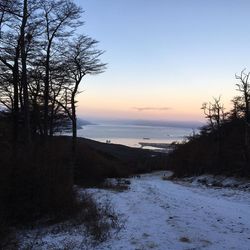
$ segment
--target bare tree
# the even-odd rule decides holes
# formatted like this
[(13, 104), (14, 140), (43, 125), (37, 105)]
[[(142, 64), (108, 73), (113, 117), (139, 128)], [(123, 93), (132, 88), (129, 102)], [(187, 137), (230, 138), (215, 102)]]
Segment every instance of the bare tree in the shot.
[(237, 75), (236, 73), (235, 77), (239, 82), (240, 83), (236, 84), (237, 88), (238, 91), (242, 93), (242, 97), (244, 110), (245, 130), (245, 140), (244, 145), (245, 143), (244, 149), (244, 153), (246, 161), (246, 164), (249, 168), (249, 137), (250, 117), (250, 111), (249, 107), (250, 103), (250, 85), (249, 80), (250, 72), (246, 73), (245, 74), (245, 69), (241, 71), (240, 75)]
[(250, 102), (250, 85), (249, 80), (250, 72), (246, 73), (245, 74), (245, 70), (244, 70), (242, 71), (241, 71), (240, 75), (235, 75), (235, 78), (240, 81), (238, 82), (240, 83), (236, 84), (237, 88), (238, 91), (242, 93), (244, 108), (244, 114), (245, 120), (248, 126), (250, 125), (250, 106), (249, 108)]
[(42, 5), (43, 9), (44, 21), (44, 33), (46, 38), (45, 47), (45, 67), (44, 90), (44, 135), (47, 136), (48, 134), (49, 115), (50, 83), (50, 71), (51, 57), (53, 49), (53, 45), (60, 39), (64, 39), (70, 36), (75, 28), (82, 24), (79, 20), (82, 10), (77, 6), (70, 0), (45, 0)]
[(240, 96), (235, 96), (231, 101), (233, 105), (233, 107), (230, 114), (230, 117), (232, 120), (239, 119), (242, 117), (242, 113), (244, 113), (244, 105), (242, 103), (242, 97)]
[[(1, 25), (5, 24), (5, 32), (3, 32), (1, 28), (0, 45), (1, 52), (0, 57), (0, 66), (7, 74), (7, 71), (11, 72), (13, 78), (8, 81), (5, 81), (5, 90), (9, 89), (8, 96), (12, 103), (13, 119), (13, 138), (16, 142), (18, 138), (18, 131), (19, 109), (19, 68), (20, 48), (20, 44), (21, 40), (20, 35), (20, 19), (22, 18), (21, 14), (20, 5), (20, 1), (8, 1), (6, 0), (0, 3), (1, 17)], [(9, 82), (9, 87), (6, 86), (8, 82)]]
[(227, 115), (228, 115), (225, 111), (224, 105), (221, 102), (221, 97), (217, 98), (213, 97), (213, 102), (205, 103), (203, 103), (202, 108), (206, 118), (209, 120), (209, 125), (211, 128), (212, 136), (214, 136), (216, 144), (216, 152), (218, 164), (221, 160), (222, 156), (222, 125), (225, 121)]
[(64, 94), (61, 99), (60, 104), (64, 109), (67, 113), (72, 123), (73, 150), (75, 147), (77, 132), (76, 100), (76, 97), (79, 92), (79, 86), (83, 79), (87, 75), (93, 75), (102, 73), (105, 69), (106, 65), (100, 61), (100, 57), (103, 53), (103, 51), (96, 49), (97, 41), (89, 37), (81, 35), (72, 42), (70, 42), (67, 48), (68, 53), (65, 53), (65, 62), (68, 76), (69, 80), (68, 81), (69, 85), (64, 87)]
[(210, 126), (212, 131), (213, 131), (214, 133), (215, 129), (219, 129), (221, 126), (222, 122), (224, 122), (227, 114), (225, 113), (225, 109), (223, 104), (221, 102), (221, 97), (217, 98), (213, 97), (213, 102), (206, 103), (208, 102), (203, 103), (201, 108), (203, 111), (205, 116), (209, 121)]
[(21, 61), (22, 68), (21, 75), (21, 84), (23, 92), (23, 97), (24, 103), (23, 101), (24, 121), (24, 126), (25, 136), (26, 140), (29, 144), (31, 140), (30, 120), (29, 105), (29, 95), (28, 91), (27, 72), (27, 60), (26, 43), (26, 39), (25, 39), (27, 23), (29, 14), (28, 11), (28, 0), (23, 0), (23, 4), (22, 17), (20, 32), (20, 41)]
[[(28, 143), (30, 140), (30, 128), (29, 99), (27, 73), (28, 54), (31, 48), (33, 38), (32, 35), (37, 28), (36, 15), (35, 13), (37, 8), (37, 0), (18, 0), (8, 1), (6, 0), (1, 3), (0, 8), (4, 23), (4, 29), (1, 30), (0, 43), (1, 48), (0, 59), (0, 67), (5, 68), (5, 72), (11, 72), (13, 78), (5, 82), (5, 86), (9, 85), (9, 97), (13, 102), (12, 112), (13, 118), (13, 135), (14, 141), (17, 141), (19, 132), (18, 125), (21, 116), (24, 124), (24, 138)], [(20, 108), (22, 114), (20, 116)], [(4, 99), (3, 95), (0, 96)]]

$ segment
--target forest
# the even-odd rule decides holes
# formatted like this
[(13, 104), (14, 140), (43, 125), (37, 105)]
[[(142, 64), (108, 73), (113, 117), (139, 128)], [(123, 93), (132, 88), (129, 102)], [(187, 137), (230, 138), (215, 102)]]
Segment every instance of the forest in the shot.
[(250, 73), (244, 70), (239, 75), (235, 74), (236, 82), (235, 87), (239, 94), (232, 99), (232, 107), (230, 111), (225, 111), (224, 105), (219, 98), (213, 98), (212, 102), (204, 103), (201, 108), (207, 120), (207, 124), (201, 128), (199, 133), (187, 138), (186, 142), (174, 145), (175, 149), (168, 157), (169, 162), (168, 167), (174, 171), (175, 175), (179, 177), (195, 175), (210, 174), (222, 174), (232, 176), (249, 177), (250, 173), (250, 146), (250, 139), (249, 135), (250, 131), (250, 113), (249, 109), (250, 101), (250, 88), (249, 79)]

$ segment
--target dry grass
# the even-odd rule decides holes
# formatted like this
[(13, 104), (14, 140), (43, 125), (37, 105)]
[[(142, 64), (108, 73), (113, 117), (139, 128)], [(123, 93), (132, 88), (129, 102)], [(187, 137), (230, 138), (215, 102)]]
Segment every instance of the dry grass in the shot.
[(111, 236), (111, 233), (114, 234), (119, 232), (124, 226), (124, 222), (120, 219), (118, 215), (114, 210), (109, 201), (106, 201), (101, 203), (97, 203), (93, 196), (87, 193), (83, 193), (81, 197), (82, 210), (74, 220), (75, 223), (80, 224), (84, 224), (87, 230), (91, 236), (95, 243), (103, 242)]
[(105, 181), (101, 183), (98, 187), (104, 189), (113, 190), (111, 191), (121, 192), (125, 191), (129, 189), (130, 181), (125, 179), (106, 179)]
[(174, 178), (173, 175), (169, 176), (164, 176), (163, 175), (162, 180), (166, 181), (175, 179)]

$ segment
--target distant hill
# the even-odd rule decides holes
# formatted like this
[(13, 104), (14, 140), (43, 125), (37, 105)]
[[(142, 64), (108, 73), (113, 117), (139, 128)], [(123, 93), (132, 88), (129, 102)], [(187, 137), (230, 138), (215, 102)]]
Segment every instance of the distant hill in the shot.
[(91, 125), (96, 125), (96, 124), (83, 119), (79, 118), (77, 120), (77, 125), (78, 129), (80, 129), (84, 126)]
[(133, 125), (150, 126), (168, 127), (186, 128), (198, 128), (205, 124), (200, 123), (202, 122), (190, 121), (169, 121), (149, 120), (132, 120), (128, 122)]
[(199, 128), (205, 125), (204, 123), (197, 121), (176, 121), (156, 120), (147, 120), (127, 119), (118, 119), (120, 118), (115, 119), (95, 118), (94, 117), (92, 118), (95, 122), (96, 121), (101, 124), (107, 124), (128, 125), (147, 126), (166, 127), (184, 128), (188, 128), (195, 129)]
[(202, 127), (204, 124), (200, 122), (194, 121), (170, 121), (152, 120), (113, 120), (108, 122), (110, 122), (110, 123), (128, 125), (146, 126), (163, 127), (167, 127), (184, 128), (192, 128), (194, 129)]

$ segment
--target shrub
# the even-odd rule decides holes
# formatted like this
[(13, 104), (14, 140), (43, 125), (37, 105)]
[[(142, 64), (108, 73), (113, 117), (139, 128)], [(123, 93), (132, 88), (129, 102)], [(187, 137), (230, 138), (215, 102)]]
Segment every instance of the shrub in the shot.
[(119, 232), (123, 228), (124, 224), (117, 214), (114, 210), (111, 204), (108, 200), (97, 203), (91, 194), (85, 192), (81, 194), (81, 211), (78, 215), (74, 220), (76, 224), (83, 224), (86, 226), (87, 230), (92, 237), (94, 243), (102, 242), (106, 240), (106, 239), (110, 237), (111, 233), (113, 234)]

